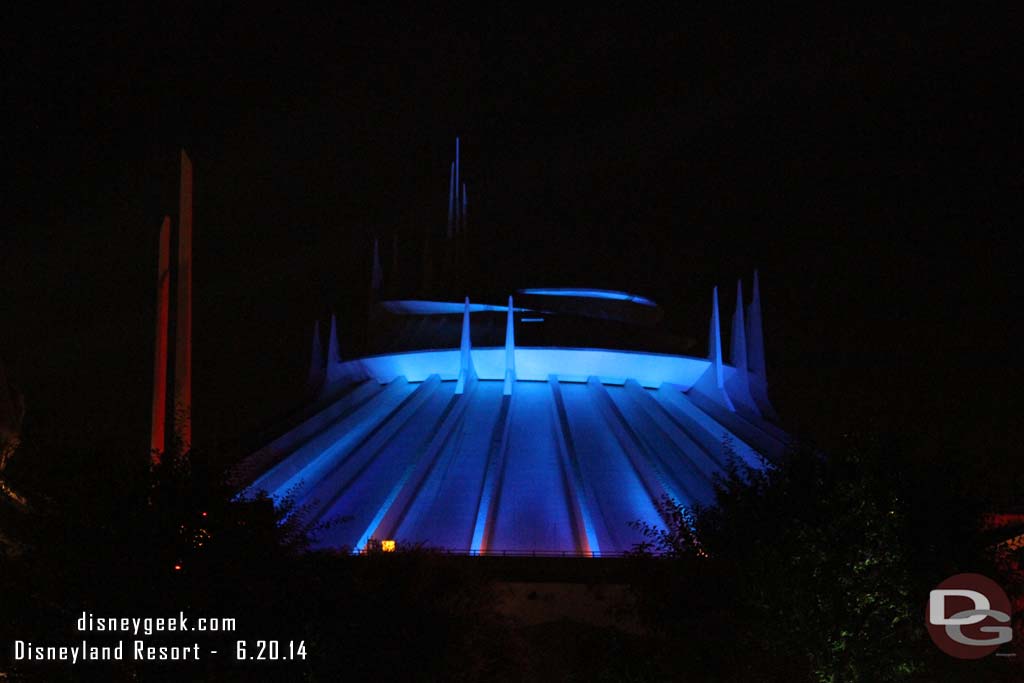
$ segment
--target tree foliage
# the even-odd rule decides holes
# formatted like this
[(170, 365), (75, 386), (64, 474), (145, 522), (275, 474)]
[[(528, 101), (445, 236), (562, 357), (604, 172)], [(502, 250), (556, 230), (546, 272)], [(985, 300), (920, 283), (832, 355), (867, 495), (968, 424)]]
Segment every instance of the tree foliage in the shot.
[[(660, 503), (663, 526), (637, 524), (647, 539), (636, 548), (634, 582), (638, 609), (646, 624), (678, 653), (681, 670), (762, 680), (873, 681), (935, 680), (949, 674), (949, 661), (933, 647), (924, 630), (923, 607), (928, 591), (949, 572), (987, 569), (977, 535), (979, 506), (972, 499), (948, 499), (935, 475), (912, 481), (922, 473), (909, 463), (897, 441), (877, 437), (850, 438), (845, 446), (825, 454), (805, 445), (793, 448), (781, 462), (754, 469), (735, 458), (716, 484), (715, 505), (687, 507), (667, 498)], [(971, 675), (1016, 675), (1002, 660), (978, 664)], [(946, 507), (934, 520), (921, 515), (928, 492)], [(937, 556), (958, 542), (961, 555)], [(960, 519), (955, 528), (941, 525), (946, 517)]]
[[(239, 501), (205, 452), (194, 448), (186, 458), (166, 457), (159, 466), (149, 469), (143, 458), (130, 458), (115, 451), (81, 449), (35, 452), (34, 464), (43, 471), (19, 473), (35, 504), (32, 512), (0, 515), (0, 527), (21, 541), (22, 554), (0, 558), (0, 643), (26, 639), (38, 644), (78, 644), (84, 636), (97, 644), (109, 644), (101, 635), (77, 633), (75, 623), (84, 611), (100, 616), (155, 617), (175, 614), (236, 618), (238, 632), (190, 637), (207, 648), (230, 654), (238, 638), (304, 641), (307, 660), (283, 663), (236, 664), (229, 655), (200, 663), (139, 664), (132, 662), (63, 666), (21, 662), (0, 670), (19, 680), (70, 680), (84, 675), (110, 680), (329, 680), (354, 679), (419, 680), (475, 680), (513, 671), (516, 651), (496, 610), (490, 581), (470, 566), (421, 548), (363, 557), (312, 549), (311, 536), (292, 500), (272, 501), (265, 496)], [(173, 633), (150, 638), (157, 645), (175, 645)]]

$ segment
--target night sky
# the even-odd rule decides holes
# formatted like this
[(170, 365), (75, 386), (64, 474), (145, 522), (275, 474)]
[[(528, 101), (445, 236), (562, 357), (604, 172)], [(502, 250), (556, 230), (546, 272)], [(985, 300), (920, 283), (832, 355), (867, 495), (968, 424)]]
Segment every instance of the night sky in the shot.
[(195, 165), (194, 308), (194, 435), (197, 442), (229, 444), (296, 404), (304, 377), (312, 320), (339, 311), (343, 354), (361, 348), (373, 236), (398, 235), (403, 270), (417, 263), (418, 236), (445, 224), (448, 165), (460, 134), (482, 292), (548, 284), (621, 288), (652, 297), (665, 307), (670, 328), (705, 345), (711, 286), (721, 285), (724, 319), (731, 317), (736, 279), (761, 270), (770, 393), (790, 430), (828, 440), (875, 414), (886, 421), (934, 425), (938, 462), (945, 438), (976, 443), (1011, 465), (1020, 435), (1015, 389), (1020, 379), (1019, 307), (1010, 306), (1020, 219), (1009, 203), (1023, 192), (1020, 72), (999, 30), (1010, 17), (838, 15), (652, 14), (626, 3), (616, 9), (522, 17), (506, 9), (471, 15), (432, 12), (386, 17), (351, 13), (288, 15), (242, 6), (176, 16), (64, 15), (10, 23), (2, 43), (7, 178), (0, 189), (0, 357), (27, 401), (26, 436), (39, 442), (87, 439), (145, 453), (148, 441), (156, 240), (162, 216), (177, 212), (178, 148), (186, 147)]

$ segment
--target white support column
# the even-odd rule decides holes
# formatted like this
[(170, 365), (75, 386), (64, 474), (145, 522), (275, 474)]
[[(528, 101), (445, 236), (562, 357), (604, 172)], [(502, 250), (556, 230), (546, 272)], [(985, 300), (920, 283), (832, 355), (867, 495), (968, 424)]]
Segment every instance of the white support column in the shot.
[(328, 349), (326, 360), (326, 374), (325, 381), (322, 388), (324, 391), (335, 388), (336, 383), (344, 379), (346, 375), (344, 368), (341, 361), (337, 331), (336, 316), (332, 313)]
[(735, 310), (733, 315), (730, 345), (730, 358), (734, 371), (726, 382), (726, 389), (734, 403), (748, 409), (760, 417), (760, 411), (751, 394), (749, 377), (746, 335), (746, 327), (744, 319), (744, 309), (742, 280), (737, 280), (737, 288)]
[(713, 292), (709, 334), (709, 359), (712, 363), (698, 381), (693, 385), (692, 390), (698, 391), (727, 409), (734, 412), (735, 407), (725, 390), (718, 297), (718, 288), (714, 287)]
[(505, 369), (503, 391), (503, 395), (511, 395), (513, 387), (516, 381), (515, 364), (514, 316), (513, 299), (509, 295), (508, 304), (505, 346)]
[(778, 421), (778, 416), (768, 397), (767, 390), (766, 366), (758, 270), (755, 270), (751, 303), (747, 306), (746, 327), (747, 352), (750, 375), (750, 390), (754, 400), (763, 416), (771, 420)]
[(476, 373), (473, 364), (471, 351), (470, 326), (470, 302), (469, 297), (465, 297), (465, 302), (460, 347), (460, 367), (455, 392), (456, 395), (464, 393), (468, 382), (470, 383), (476, 380)]

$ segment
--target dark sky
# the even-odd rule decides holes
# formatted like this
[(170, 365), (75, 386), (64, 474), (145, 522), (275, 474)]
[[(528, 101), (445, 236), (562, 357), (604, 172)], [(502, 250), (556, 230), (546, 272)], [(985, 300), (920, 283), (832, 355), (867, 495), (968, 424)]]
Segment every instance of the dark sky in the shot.
[(771, 392), (786, 424), (799, 432), (828, 436), (875, 412), (896, 420), (933, 420), (938, 431), (976, 436), (997, 451), (1016, 446), (1015, 382), (1020, 376), (1018, 314), (1009, 297), (1019, 219), (1007, 201), (1022, 192), (1020, 73), (1000, 29), (1011, 17), (836, 15), (644, 13), (625, 3), (616, 9), (522, 17), (506, 9), (471, 15), (434, 11), (393, 16), (254, 11), (249, 5), (176, 16), (66, 15), (11, 21), (2, 41), (7, 179), (0, 195), (0, 357), (27, 398), (30, 434), (40, 439), (88, 437), (145, 452), (147, 441), (156, 238), (162, 214), (177, 212), (177, 149), (186, 146), (195, 166), (195, 439), (230, 440), (293, 405), (303, 380), (311, 321), (335, 308), (341, 316), (343, 350), (359, 348), (372, 236), (400, 234), (403, 267), (415, 262), (415, 237), (445, 221), (447, 170), (456, 133), (461, 135), (482, 283), (492, 288), (565, 284), (632, 289), (662, 302), (673, 330), (705, 340), (710, 288), (721, 284), (726, 317), (731, 314), (735, 280), (761, 268)]

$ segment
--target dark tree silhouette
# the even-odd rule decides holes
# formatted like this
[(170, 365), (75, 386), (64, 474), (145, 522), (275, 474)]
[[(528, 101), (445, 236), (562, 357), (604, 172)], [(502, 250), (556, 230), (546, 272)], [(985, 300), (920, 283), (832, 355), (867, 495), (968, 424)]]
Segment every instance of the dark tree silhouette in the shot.
[[(736, 457), (716, 486), (716, 505), (688, 508), (666, 498), (661, 504), (663, 528), (638, 523), (647, 540), (636, 548), (633, 581), (639, 614), (653, 633), (664, 639), (680, 671), (753, 680), (886, 681), (959, 679), (960, 669), (932, 645), (925, 632), (923, 610), (928, 591), (947, 575), (959, 571), (983, 571), (1011, 586), (1014, 577), (1001, 576), (979, 534), (981, 501), (952, 495), (940, 477), (914, 466), (897, 439), (874, 436), (849, 437), (844, 445), (825, 454), (807, 445), (795, 446), (781, 462), (760, 470), (744, 465)], [(1000, 658), (991, 658), (961, 672), (971, 680), (1013, 680), (1020, 671)], [(927, 515), (938, 506), (943, 514)]]

